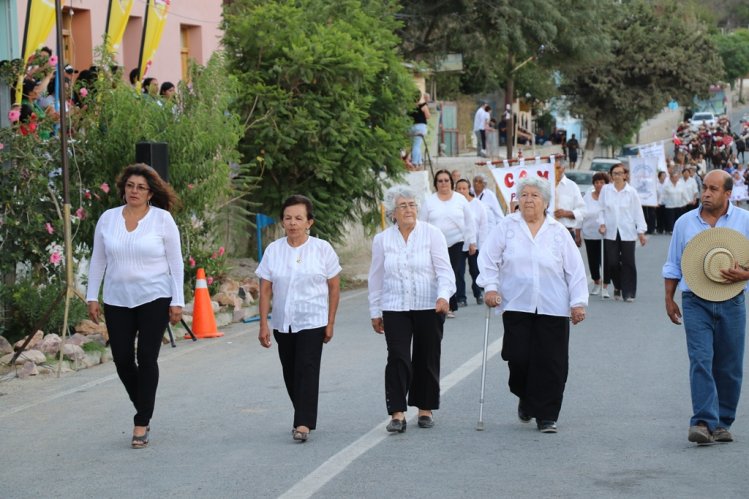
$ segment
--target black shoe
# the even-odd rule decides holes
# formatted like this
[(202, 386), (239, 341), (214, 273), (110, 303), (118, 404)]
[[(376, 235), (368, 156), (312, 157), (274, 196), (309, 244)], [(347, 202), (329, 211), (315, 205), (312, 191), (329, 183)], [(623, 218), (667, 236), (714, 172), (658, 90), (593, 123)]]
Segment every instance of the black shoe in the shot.
[(434, 425), (434, 421), (432, 417), (433, 416), (419, 416), (418, 419), (418, 426), (421, 428), (432, 428)]
[(386, 428), (387, 432), (395, 432), (402, 433), (406, 431), (407, 427), (407, 423), (405, 419), (401, 420), (397, 419), (391, 419)]
[(519, 420), (523, 423), (528, 423), (531, 421), (532, 417), (526, 412), (522, 406), (522, 402), (519, 402), (517, 412)]
[(466, 307), (467, 305), (467, 300), (465, 299), (460, 299), (462, 300), (458, 300), (458, 306), (461, 307)]
[(545, 433), (557, 433), (557, 426), (555, 421), (547, 420), (542, 421), (537, 421), (537, 426), (540, 432)]
[(476, 297), (476, 304), (478, 305), (482, 305), (484, 302), (483, 296), (479, 295), (480, 296)]

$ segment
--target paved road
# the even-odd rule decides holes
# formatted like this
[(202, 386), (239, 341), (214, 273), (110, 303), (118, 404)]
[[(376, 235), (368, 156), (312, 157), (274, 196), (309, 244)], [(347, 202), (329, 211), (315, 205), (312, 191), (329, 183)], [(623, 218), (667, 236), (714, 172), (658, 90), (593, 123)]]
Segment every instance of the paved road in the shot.
[(492, 317), (484, 432), (476, 431), (485, 308), (472, 305), (447, 322), (443, 347), (442, 406), (433, 429), (423, 430), (412, 424), (404, 435), (387, 435), (383, 388), (385, 349), (383, 338), (370, 331), (364, 290), (344, 293), (334, 339), (324, 350), (319, 425), (307, 444), (291, 442), (291, 413), (275, 351), (258, 347), (255, 325), (231, 326), (224, 337), (162, 350), (161, 379), (150, 447), (142, 451), (128, 448), (132, 410), (111, 364), (54, 380), (14, 381), (0, 384), (0, 423), (3, 451), (0, 460), (0, 498), (78, 497), (416, 497), (746, 497), (749, 486), (749, 394), (745, 392), (734, 429), (736, 443), (697, 448), (686, 441), (690, 408), (683, 329), (670, 324), (664, 314), (660, 268), (669, 242), (666, 236), (655, 236), (637, 254), (641, 280), (636, 303), (591, 301), (588, 320), (572, 329), (571, 370), (557, 435), (546, 435), (516, 421), (516, 399), (507, 392), (507, 368), (497, 355), (502, 337), (501, 318)]

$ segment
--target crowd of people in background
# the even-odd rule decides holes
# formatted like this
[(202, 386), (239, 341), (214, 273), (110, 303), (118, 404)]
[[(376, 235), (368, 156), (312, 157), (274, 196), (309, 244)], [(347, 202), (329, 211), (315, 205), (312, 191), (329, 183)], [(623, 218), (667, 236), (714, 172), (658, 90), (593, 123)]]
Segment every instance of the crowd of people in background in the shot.
[[(14, 107), (9, 114), (11, 121), (19, 121), (19, 132), (24, 135), (37, 134), (41, 139), (46, 139), (55, 134), (56, 126), (60, 116), (58, 100), (56, 57), (48, 47), (43, 47), (30, 58), (21, 85), (21, 102)], [(106, 68), (94, 66), (78, 71), (68, 64), (64, 69), (62, 94), (66, 112), (73, 113), (80, 109), (85, 109), (88, 101), (96, 90), (96, 83), (102, 71), (107, 71), (114, 75), (122, 75), (123, 67), (113, 66)], [(150, 77), (141, 80), (139, 76), (140, 69), (136, 68), (129, 73), (130, 84), (135, 89), (140, 88), (140, 93), (146, 98), (161, 106), (174, 101), (177, 89), (174, 83), (167, 81), (160, 84), (156, 78)], [(15, 102), (16, 88), (11, 88), (11, 101)], [(11, 61), (2, 61), (7, 65)]]

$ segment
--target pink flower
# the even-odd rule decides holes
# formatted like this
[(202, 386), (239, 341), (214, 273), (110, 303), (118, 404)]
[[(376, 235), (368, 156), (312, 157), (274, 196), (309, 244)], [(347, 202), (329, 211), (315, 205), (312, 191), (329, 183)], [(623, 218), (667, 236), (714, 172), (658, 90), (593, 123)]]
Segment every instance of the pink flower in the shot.
[(54, 229), (52, 225), (48, 222), (45, 225), (46, 231), (47, 229), (48, 234), (52, 234), (54, 233)]
[(84, 87), (79, 90), (79, 92), (80, 96), (84, 98), (88, 95), (88, 91), (87, 88)]
[(58, 59), (59, 58), (55, 55), (53, 55), (49, 58), (49, 62), (50, 66), (54, 66), (57, 65)]
[(84, 198), (87, 199), (91, 199), (91, 192), (88, 190), (87, 189), (84, 193)]
[(191, 190), (195, 187), (194, 184), (189, 184), (188, 183), (187, 188)]
[(223, 246), (219, 248), (218, 252), (218, 256), (223, 256), (225, 252), (225, 248)]
[(8, 118), (10, 122), (15, 122), (19, 120), (20, 118), (20, 111), (16, 110), (10, 110), (8, 114)]
[(100, 185), (100, 189), (106, 194), (110, 191), (110, 188), (108, 184), (107, 183), (103, 183)]
[(208, 276), (206, 279), (207, 285), (211, 285), (213, 283), (214, 279), (212, 277)]
[(80, 207), (76, 210), (75, 215), (78, 219), (83, 220), (86, 218), (86, 213), (84, 208), (82, 207)]
[(218, 253), (214, 252), (211, 257), (212, 259), (216, 259), (218, 255), (216, 254)]
[(62, 259), (62, 255), (58, 252), (55, 252), (50, 255), (50, 260), (49, 258), (50, 263), (51, 263), (56, 266), (59, 265)]
[(189, 259), (189, 264), (191, 268), (194, 268), (196, 264), (196, 262), (194, 258), (190, 256)]
[(4, 144), (2, 143), (0, 143), (0, 150), (1, 152), (4, 148)]

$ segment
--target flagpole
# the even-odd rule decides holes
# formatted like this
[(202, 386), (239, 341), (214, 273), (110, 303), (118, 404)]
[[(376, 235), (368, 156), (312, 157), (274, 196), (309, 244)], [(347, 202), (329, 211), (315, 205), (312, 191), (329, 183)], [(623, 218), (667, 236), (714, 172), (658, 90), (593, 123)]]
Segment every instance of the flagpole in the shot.
[(138, 61), (138, 80), (136, 83), (136, 89), (139, 93), (141, 91), (143, 64), (143, 58), (145, 47), (145, 39), (147, 31), (149, 19), (149, 15), (150, 5), (152, 0), (146, 0), (146, 8), (144, 18), (142, 35)]
[(61, 90), (59, 94), (59, 128), (61, 152), (61, 161), (63, 184), (63, 217), (66, 278), (65, 304), (62, 331), (62, 342), (60, 346), (57, 377), (60, 377), (64, 351), (63, 353), (68, 327), (70, 301), (74, 293), (74, 280), (72, 250), (71, 219), (71, 209), (69, 191), (69, 174), (67, 137), (68, 133), (66, 100), (64, 80), (65, 76), (64, 47), (62, 33), (62, 17), (61, 0), (55, 0), (56, 20), (56, 34), (58, 61), (56, 71), (56, 82)]
[(111, 36), (110, 31), (110, 22), (112, 11), (112, 0), (108, 0), (108, 7), (105, 26), (105, 45), (107, 53), (111, 52), (110, 39)]

